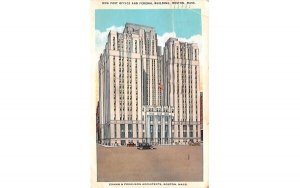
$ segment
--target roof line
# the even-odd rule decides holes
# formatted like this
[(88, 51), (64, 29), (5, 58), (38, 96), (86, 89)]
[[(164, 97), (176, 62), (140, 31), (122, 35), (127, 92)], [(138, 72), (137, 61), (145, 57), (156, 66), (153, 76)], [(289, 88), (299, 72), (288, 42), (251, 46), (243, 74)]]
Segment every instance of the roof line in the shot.
[(136, 26), (145, 27), (153, 29), (155, 29), (155, 28), (151, 26), (141, 25), (142, 24), (128, 23), (128, 21), (125, 25), (125, 27), (128, 25), (132, 25)]

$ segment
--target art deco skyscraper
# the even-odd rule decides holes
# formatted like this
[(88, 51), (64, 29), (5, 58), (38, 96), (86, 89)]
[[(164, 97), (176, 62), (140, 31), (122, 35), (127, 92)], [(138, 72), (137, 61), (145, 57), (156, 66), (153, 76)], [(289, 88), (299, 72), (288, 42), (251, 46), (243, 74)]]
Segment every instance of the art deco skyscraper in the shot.
[[(198, 76), (199, 72), (198, 47), (194, 44), (182, 43), (175, 39), (169, 39), (166, 43), (163, 56), (160, 47), (158, 46), (157, 35), (153, 27), (127, 23), (122, 33), (110, 31), (108, 35), (108, 40), (99, 61), (99, 95), (101, 138), (101, 143), (110, 145), (119, 144), (124, 145), (129, 142), (148, 142), (162, 144), (182, 143), (191, 140), (198, 140), (199, 136), (198, 131), (199, 112), (198, 108), (199, 104), (197, 93), (200, 81)], [(179, 130), (179, 134), (174, 133)]]

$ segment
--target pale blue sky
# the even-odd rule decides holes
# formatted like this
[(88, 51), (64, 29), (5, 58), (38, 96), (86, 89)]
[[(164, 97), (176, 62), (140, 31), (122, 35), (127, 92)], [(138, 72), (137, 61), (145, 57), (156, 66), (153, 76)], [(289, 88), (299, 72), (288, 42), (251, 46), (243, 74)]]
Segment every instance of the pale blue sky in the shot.
[(95, 10), (95, 29), (100, 31), (104, 31), (108, 28), (112, 26), (121, 27), (119, 26), (124, 26), (126, 22), (140, 24), (154, 27), (158, 35), (162, 35), (167, 32), (175, 32), (177, 37), (181, 37), (188, 38), (194, 35), (201, 34), (201, 10), (199, 9), (149, 9), (137, 10), (124, 9), (120, 10)]

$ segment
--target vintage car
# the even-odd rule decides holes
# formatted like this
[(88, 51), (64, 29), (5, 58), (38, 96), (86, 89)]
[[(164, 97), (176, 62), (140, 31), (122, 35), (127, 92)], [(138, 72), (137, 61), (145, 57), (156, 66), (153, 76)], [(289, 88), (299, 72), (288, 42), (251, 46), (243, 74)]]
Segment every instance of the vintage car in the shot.
[(135, 143), (131, 142), (130, 141), (127, 145), (127, 147), (135, 147), (137, 145)]
[(137, 149), (142, 149), (140, 150), (147, 149), (154, 149), (154, 147), (148, 143), (140, 143), (137, 147)]
[(189, 145), (192, 146), (200, 146), (200, 142), (196, 141), (197, 142), (189, 141)]
[(194, 143), (191, 139), (188, 143), (188, 145), (193, 146), (194, 144)]
[(194, 144), (194, 146), (200, 146), (202, 144), (198, 141), (197, 140)]

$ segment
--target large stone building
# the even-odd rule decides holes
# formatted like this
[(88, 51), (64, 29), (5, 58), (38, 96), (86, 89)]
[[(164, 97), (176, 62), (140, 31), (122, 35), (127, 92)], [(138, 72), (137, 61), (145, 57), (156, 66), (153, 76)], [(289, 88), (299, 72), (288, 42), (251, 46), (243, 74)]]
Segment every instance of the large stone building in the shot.
[(156, 144), (185, 144), (189, 141), (201, 141), (200, 108), (200, 89), (199, 50), (197, 45), (179, 41), (175, 38), (171, 38), (166, 42), (162, 53), (162, 48), (158, 46), (157, 35), (153, 27), (127, 23), (122, 33), (110, 31), (108, 35), (108, 40), (99, 61), (99, 112), (100, 130), (101, 134), (99, 140), (102, 144), (109, 145), (125, 145), (130, 142), (146, 142)]

